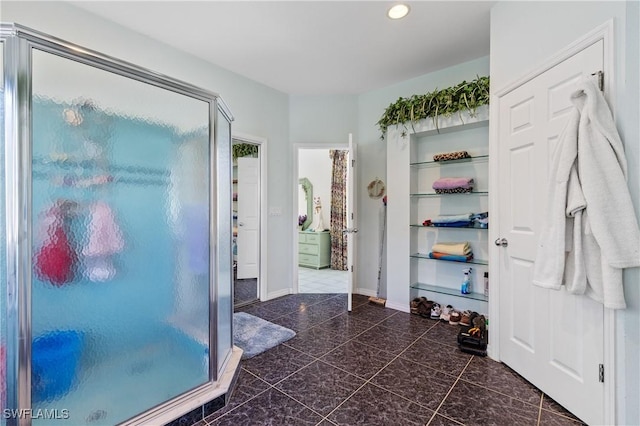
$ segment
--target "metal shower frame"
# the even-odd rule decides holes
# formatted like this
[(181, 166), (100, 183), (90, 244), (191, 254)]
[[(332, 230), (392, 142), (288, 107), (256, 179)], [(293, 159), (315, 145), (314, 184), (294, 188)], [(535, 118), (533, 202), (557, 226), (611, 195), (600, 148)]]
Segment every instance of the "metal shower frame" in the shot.
[[(6, 334), (6, 375), (7, 391), (5, 409), (31, 409), (31, 351), (32, 333), (31, 328), (32, 220), (32, 170), (31, 99), (32, 49), (36, 49), (122, 76), (209, 103), (210, 189), (210, 230), (209, 373), (207, 382), (126, 421), (122, 424), (151, 423), (164, 413), (176, 410), (187, 401), (204, 400), (216, 387), (216, 383), (226, 362), (218, 363), (218, 356), (229, 358), (231, 352), (220, 354), (218, 348), (218, 311), (217, 307), (220, 264), (227, 261), (231, 271), (233, 259), (220, 259), (218, 230), (225, 216), (230, 219), (232, 211), (218, 212), (217, 200), (231, 190), (219, 187), (226, 181), (217, 177), (216, 166), (220, 153), (216, 138), (218, 127), (218, 110), (231, 124), (233, 115), (218, 94), (80, 46), (14, 23), (0, 23), (0, 43), (3, 47), (4, 111), (5, 115), (4, 135), (5, 175), (5, 219), (6, 239), (6, 257), (0, 261), (6, 263), (6, 307), (6, 324), (0, 324)], [(26, 426), (31, 424), (31, 418), (7, 419), (7, 424)], [(233, 307), (227, 320), (232, 324)], [(233, 286), (229, 283), (231, 290), (231, 305), (233, 302)], [(228, 348), (233, 348), (232, 332)], [(230, 254), (232, 241), (228, 241)], [(218, 364), (223, 366), (219, 372)]]

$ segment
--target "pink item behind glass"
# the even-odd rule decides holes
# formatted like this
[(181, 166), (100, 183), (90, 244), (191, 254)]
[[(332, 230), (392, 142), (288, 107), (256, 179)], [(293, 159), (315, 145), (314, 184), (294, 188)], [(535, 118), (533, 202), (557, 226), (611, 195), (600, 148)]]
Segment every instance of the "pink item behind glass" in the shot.
[(114, 214), (109, 206), (105, 202), (100, 201), (93, 203), (90, 207), (91, 218), (88, 228), (88, 241), (82, 250), (82, 254), (87, 257), (107, 256), (115, 254), (123, 250), (124, 246), (124, 242), (121, 230), (115, 220)]

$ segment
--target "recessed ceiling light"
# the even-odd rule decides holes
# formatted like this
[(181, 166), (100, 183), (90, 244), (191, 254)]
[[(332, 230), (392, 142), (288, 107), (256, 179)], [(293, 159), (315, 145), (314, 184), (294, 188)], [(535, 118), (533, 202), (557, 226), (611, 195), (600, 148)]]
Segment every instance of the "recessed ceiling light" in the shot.
[(388, 17), (392, 19), (400, 19), (404, 17), (409, 13), (410, 9), (408, 5), (402, 4), (397, 4), (390, 8), (387, 13)]

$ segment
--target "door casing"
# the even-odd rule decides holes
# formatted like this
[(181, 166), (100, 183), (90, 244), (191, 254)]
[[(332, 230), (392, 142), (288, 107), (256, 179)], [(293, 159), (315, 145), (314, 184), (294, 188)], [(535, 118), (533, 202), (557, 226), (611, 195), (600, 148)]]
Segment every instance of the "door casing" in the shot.
[(268, 292), (267, 271), (268, 260), (267, 243), (268, 232), (267, 231), (267, 190), (268, 186), (267, 177), (267, 139), (265, 138), (239, 133), (233, 132), (232, 137), (232, 141), (254, 144), (259, 146), (260, 172), (260, 201), (259, 237), (260, 241), (259, 256), (258, 296), (261, 301), (266, 301)]

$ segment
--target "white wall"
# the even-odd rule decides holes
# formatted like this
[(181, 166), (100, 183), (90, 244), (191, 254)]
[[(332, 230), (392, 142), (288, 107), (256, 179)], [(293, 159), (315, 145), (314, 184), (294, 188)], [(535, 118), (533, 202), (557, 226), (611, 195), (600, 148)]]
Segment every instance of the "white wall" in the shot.
[(352, 133), (356, 142), (358, 141), (357, 128), (357, 98), (353, 95), (337, 95), (315, 96), (291, 95), (289, 100), (290, 106), (290, 138), (292, 143), (297, 144), (311, 143), (316, 144), (348, 144), (348, 133)]
[[(491, 11), (491, 77), (492, 91), (498, 90), (510, 82), (528, 73), (554, 54), (594, 28), (613, 18), (615, 27), (615, 75), (616, 87), (611, 88), (614, 101), (613, 107), (620, 134), (624, 143), (629, 169), (629, 185), (637, 216), (640, 211), (640, 147), (638, 125), (640, 121), (638, 97), (640, 93), (638, 81), (639, 26), (640, 16), (637, 2), (614, 2), (608, 1), (590, 2), (511, 2), (499, 2)], [(617, 313), (615, 344), (617, 351), (617, 370), (615, 374), (617, 382), (617, 424), (640, 425), (640, 371), (639, 366), (640, 314), (640, 270), (626, 270), (624, 275), (627, 310)]]
[(82, 46), (184, 81), (220, 94), (237, 119), (232, 125), (233, 131), (268, 139), (267, 148), (269, 162), (268, 173), (268, 188), (269, 206), (281, 210), (283, 214), (268, 217), (268, 252), (281, 254), (268, 259), (268, 293), (273, 294), (287, 293), (292, 284), (292, 270), (290, 266), (293, 253), (291, 245), (293, 230), (288, 213), (292, 207), (292, 191), (283, 190), (283, 182), (291, 182), (293, 178), (289, 139), (289, 97), (285, 94), (168, 46), (63, 2), (21, 2), (1, 1), (0, 6), (0, 16), (3, 22), (15, 22)]
[(331, 201), (331, 189), (332, 161), (329, 157), (329, 149), (300, 149), (298, 160), (298, 175), (300, 178), (305, 177), (310, 181), (313, 186), (313, 197), (320, 197), (322, 205), (325, 226), (329, 226)]

